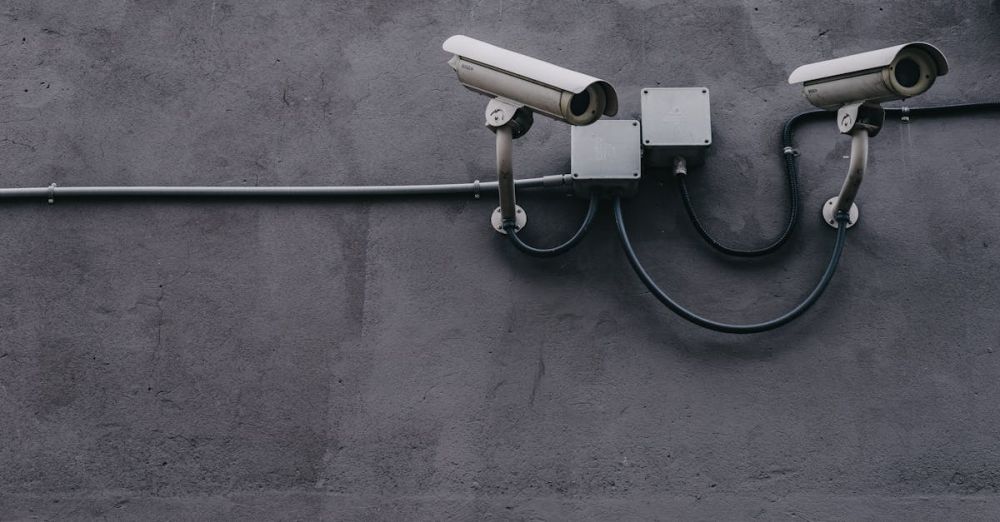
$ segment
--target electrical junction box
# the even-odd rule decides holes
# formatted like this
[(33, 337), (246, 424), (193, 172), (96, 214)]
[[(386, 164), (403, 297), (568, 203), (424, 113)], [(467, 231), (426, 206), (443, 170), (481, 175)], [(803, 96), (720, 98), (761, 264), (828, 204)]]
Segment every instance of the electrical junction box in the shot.
[(692, 87), (688, 88), (645, 88), (641, 90), (642, 142), (646, 164), (654, 168), (672, 168), (674, 158), (680, 156), (685, 158), (688, 166), (696, 166), (703, 163), (705, 152), (711, 143), (710, 97), (708, 88), (703, 87)]
[(641, 132), (639, 122), (635, 120), (611, 120), (601, 119), (589, 125), (571, 127), (571, 168), (574, 190), (580, 197), (589, 197), (592, 191), (597, 190), (603, 192), (619, 191), (622, 195), (630, 196), (635, 194), (641, 174), (642, 153), (640, 145)]

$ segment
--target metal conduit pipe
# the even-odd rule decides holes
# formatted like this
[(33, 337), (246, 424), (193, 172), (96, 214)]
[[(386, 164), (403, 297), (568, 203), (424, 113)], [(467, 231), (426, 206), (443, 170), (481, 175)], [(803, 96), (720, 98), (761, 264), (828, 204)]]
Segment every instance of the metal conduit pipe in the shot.
[[(306, 197), (359, 197), (470, 194), (478, 197), (482, 191), (498, 191), (498, 182), (476, 182), (469, 183), (417, 185), (361, 186), (291, 186), (245, 187), (177, 186), (125, 186), (61, 187), (54, 184), (47, 187), (19, 188), (0, 188), (0, 199), (43, 198), (52, 201), (57, 198), (70, 198), (75, 199), (92, 198), (137, 197), (168, 198), (173, 197), (207, 198)], [(514, 180), (516, 188), (537, 188), (567, 186), (572, 182), (569, 175), (551, 175), (537, 178)]]

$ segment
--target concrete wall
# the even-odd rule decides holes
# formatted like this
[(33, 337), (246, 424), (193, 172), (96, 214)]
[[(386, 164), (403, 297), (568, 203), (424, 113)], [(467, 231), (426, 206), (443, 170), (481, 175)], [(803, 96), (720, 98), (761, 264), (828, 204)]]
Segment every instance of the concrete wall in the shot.
[[(646, 292), (627, 265), (605, 207), (585, 243), (565, 257), (542, 261), (521, 255), (487, 226), (495, 200), (454, 197), (385, 201), (95, 202), (3, 202), (0, 217), (0, 519), (44, 518), (227, 519), (880, 519), (993, 518), (1000, 507), (1000, 392), (998, 130), (997, 115), (890, 123), (872, 143), (871, 172), (861, 191), (862, 222), (851, 231), (840, 271), (820, 303), (801, 320), (772, 333), (741, 337), (704, 331), (675, 318)], [(314, 185), (466, 182), (494, 177), (493, 136), (481, 126), (485, 99), (459, 87), (439, 44), (460, 32), (606, 78), (621, 91), (621, 118), (638, 117), (640, 87), (697, 85), (712, 88), (714, 143), (706, 165), (691, 176), (693, 195), (710, 228), (733, 243), (762, 241), (780, 229), (785, 199), (777, 134), (785, 118), (810, 107), (785, 77), (799, 64), (917, 39), (940, 45), (954, 69), (913, 106), (1000, 98), (1000, 8), (997, 1), (737, 1), (243, 2), (7, 0), (0, 7), (0, 185)], [(625, 209), (638, 250), (660, 283), (692, 308), (723, 320), (766, 319), (798, 302), (819, 276), (834, 238), (817, 209), (842, 183), (849, 141), (830, 124), (810, 124), (799, 133), (804, 214), (794, 238), (781, 253), (758, 261), (725, 260), (702, 244), (685, 219), (673, 181), (649, 176)], [(569, 127), (542, 118), (516, 145), (515, 170), (520, 177), (564, 173), (569, 169)], [(550, 245), (574, 229), (586, 205), (581, 199), (524, 193), (519, 198), (532, 216), (525, 238)]]

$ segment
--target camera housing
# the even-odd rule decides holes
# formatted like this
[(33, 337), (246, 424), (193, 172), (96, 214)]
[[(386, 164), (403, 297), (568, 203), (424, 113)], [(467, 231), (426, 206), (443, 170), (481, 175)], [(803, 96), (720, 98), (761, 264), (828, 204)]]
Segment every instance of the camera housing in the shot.
[(505, 101), (514, 105), (521, 105), (533, 111), (573, 125), (588, 125), (603, 116), (614, 116), (618, 110), (618, 101), (616, 91), (608, 82), (462, 35), (456, 35), (447, 39), (442, 46), (444, 50), (454, 55), (447, 63), (455, 70), (460, 82), (470, 90)]
[(927, 91), (934, 83), (937, 77), (947, 74), (949, 68), (946, 58), (935, 46), (922, 42), (914, 42), (805, 65), (794, 70), (788, 79), (789, 84), (803, 83), (803, 93), (810, 103), (823, 109), (834, 110), (848, 103), (857, 102), (878, 103), (912, 97)]

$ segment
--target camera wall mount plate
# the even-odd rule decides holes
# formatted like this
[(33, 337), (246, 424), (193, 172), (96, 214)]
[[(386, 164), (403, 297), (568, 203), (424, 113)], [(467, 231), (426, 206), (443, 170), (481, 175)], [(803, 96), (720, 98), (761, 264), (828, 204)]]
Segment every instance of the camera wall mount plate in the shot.
[[(503, 228), (503, 219), (500, 206), (493, 211), (491, 218), (491, 222), (494, 229), (501, 234), (507, 235), (507, 232)], [(523, 229), (526, 224), (527, 218), (525, 211), (519, 205), (515, 205), (515, 232), (518, 232)]]
[[(827, 200), (823, 207), (822, 212), (824, 221), (833, 228), (838, 228), (838, 224), (835, 218), (836, 212), (836, 208), (838, 197), (836, 196)], [(846, 228), (852, 228), (857, 222), (859, 218), (859, 209), (857, 205), (852, 203), (849, 213), (849, 220)]]

